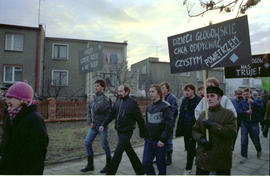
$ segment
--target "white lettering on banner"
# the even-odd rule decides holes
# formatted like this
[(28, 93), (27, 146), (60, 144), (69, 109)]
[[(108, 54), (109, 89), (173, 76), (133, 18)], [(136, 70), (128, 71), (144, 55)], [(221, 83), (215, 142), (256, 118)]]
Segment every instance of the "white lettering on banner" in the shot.
[(85, 57), (80, 59), (80, 64), (82, 64), (90, 61), (87, 59), (90, 57), (88, 56)]
[(88, 49), (84, 51), (84, 55), (88, 55), (92, 53), (94, 49), (92, 48), (88, 48)]
[(252, 76), (250, 77), (255, 76), (261, 74), (261, 68), (260, 66), (256, 68), (252, 68), (249, 64), (247, 65), (241, 65), (240, 69), (236, 69), (237, 75), (238, 76)]
[(203, 63), (202, 61), (202, 57), (200, 56), (195, 56), (197, 57), (192, 57), (184, 59), (180, 59), (175, 62), (175, 66), (176, 68), (183, 67), (187, 67), (198, 64), (202, 64)]
[(229, 35), (234, 35), (236, 34), (235, 27), (236, 24), (234, 23), (230, 24), (228, 24), (224, 26), (220, 26), (216, 28), (210, 28), (200, 31), (197, 32), (195, 36), (195, 39), (198, 41), (213, 39), (217, 39), (220, 40), (220, 38)]
[(186, 34), (186, 35), (178, 37), (175, 39), (173, 39), (173, 46), (179, 45), (186, 44), (190, 42), (192, 42), (192, 34)]
[(174, 54), (176, 55), (180, 54), (184, 54), (187, 55), (187, 50), (186, 46), (182, 46), (174, 49)]
[(205, 64), (209, 67), (213, 67), (220, 62), (229, 54), (238, 47), (241, 43), (237, 37), (235, 36), (228, 41), (221, 47), (210, 56), (206, 57), (208, 58), (204, 60)]
[(202, 49), (203, 51), (213, 49), (220, 48), (219, 41), (220, 40), (214, 40), (212, 41), (198, 42), (190, 45), (190, 51), (191, 53), (200, 52)]
[(98, 66), (98, 61), (95, 61), (90, 63), (91, 68), (94, 68)]
[(93, 53), (95, 54), (92, 54), (88, 57), (90, 57), (90, 60), (97, 60), (98, 58), (98, 53)]
[(263, 63), (263, 58), (257, 57), (259, 58), (252, 58), (252, 60), (251, 60), (253, 64), (256, 64)]

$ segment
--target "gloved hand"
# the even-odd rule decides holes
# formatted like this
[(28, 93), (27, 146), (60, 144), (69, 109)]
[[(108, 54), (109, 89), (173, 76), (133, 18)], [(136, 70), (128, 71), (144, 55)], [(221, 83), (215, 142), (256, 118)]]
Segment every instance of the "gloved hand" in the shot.
[(210, 129), (213, 124), (214, 123), (210, 120), (203, 119), (205, 120), (202, 121), (205, 127), (205, 128)]
[(263, 136), (267, 138), (268, 136), (268, 132), (269, 130), (267, 125), (264, 125), (263, 129), (262, 130)]
[(199, 143), (207, 150), (211, 149), (212, 144), (203, 137), (202, 138), (201, 136), (200, 141)]

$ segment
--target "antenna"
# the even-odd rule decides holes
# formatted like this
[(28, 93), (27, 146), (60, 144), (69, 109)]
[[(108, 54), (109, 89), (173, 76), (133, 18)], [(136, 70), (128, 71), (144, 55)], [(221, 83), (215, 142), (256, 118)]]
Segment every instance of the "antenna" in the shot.
[(41, 0), (39, 0), (39, 4), (38, 13), (38, 27), (40, 23), (40, 8)]
[(156, 55), (158, 58), (158, 48), (161, 48), (163, 46), (161, 45), (157, 45), (155, 46), (154, 46), (156, 50)]

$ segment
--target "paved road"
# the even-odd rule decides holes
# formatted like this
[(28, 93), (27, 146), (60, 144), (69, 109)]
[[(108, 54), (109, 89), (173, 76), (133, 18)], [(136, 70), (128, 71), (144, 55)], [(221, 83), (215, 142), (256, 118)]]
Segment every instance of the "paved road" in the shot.
[[(233, 155), (233, 166), (231, 171), (232, 175), (270, 175), (269, 164), (269, 141), (270, 137), (266, 138), (261, 135), (260, 137), (262, 146), (262, 155), (261, 159), (257, 159), (256, 156), (257, 152), (253, 144), (249, 138), (248, 158), (249, 157), (247, 162), (243, 164), (239, 163), (241, 159), (240, 150), (240, 131), (236, 142), (236, 146)], [(95, 157), (94, 161), (95, 165), (95, 170), (85, 173), (81, 173), (80, 170), (82, 168), (86, 165), (86, 159), (79, 160), (67, 162), (51, 165), (45, 167), (44, 175), (100, 175), (99, 171), (104, 167), (105, 159), (105, 155), (100, 155)], [(167, 167), (167, 175), (182, 175), (184, 171), (186, 162), (186, 153), (184, 150), (184, 143), (183, 138), (174, 138), (174, 143), (173, 164)], [(117, 174), (122, 175), (130, 175), (135, 174), (128, 158), (126, 154), (124, 153), (123, 157), (118, 170)], [(139, 147), (136, 147), (135, 150), (140, 158), (142, 158), (143, 150), (143, 146)], [(193, 166), (193, 173), (195, 173), (195, 166)]]

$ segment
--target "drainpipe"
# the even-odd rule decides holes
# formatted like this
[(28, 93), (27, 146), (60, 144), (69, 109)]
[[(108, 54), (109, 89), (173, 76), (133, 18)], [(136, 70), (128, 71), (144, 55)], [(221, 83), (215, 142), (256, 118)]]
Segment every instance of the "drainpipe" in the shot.
[(36, 46), (36, 57), (35, 72), (35, 86), (34, 90), (36, 94), (37, 93), (39, 84), (39, 73), (38, 75), (39, 69), (39, 55), (40, 51), (39, 53), (40, 45), (40, 37), (41, 29), (41, 25), (39, 25), (39, 30), (37, 31)]

